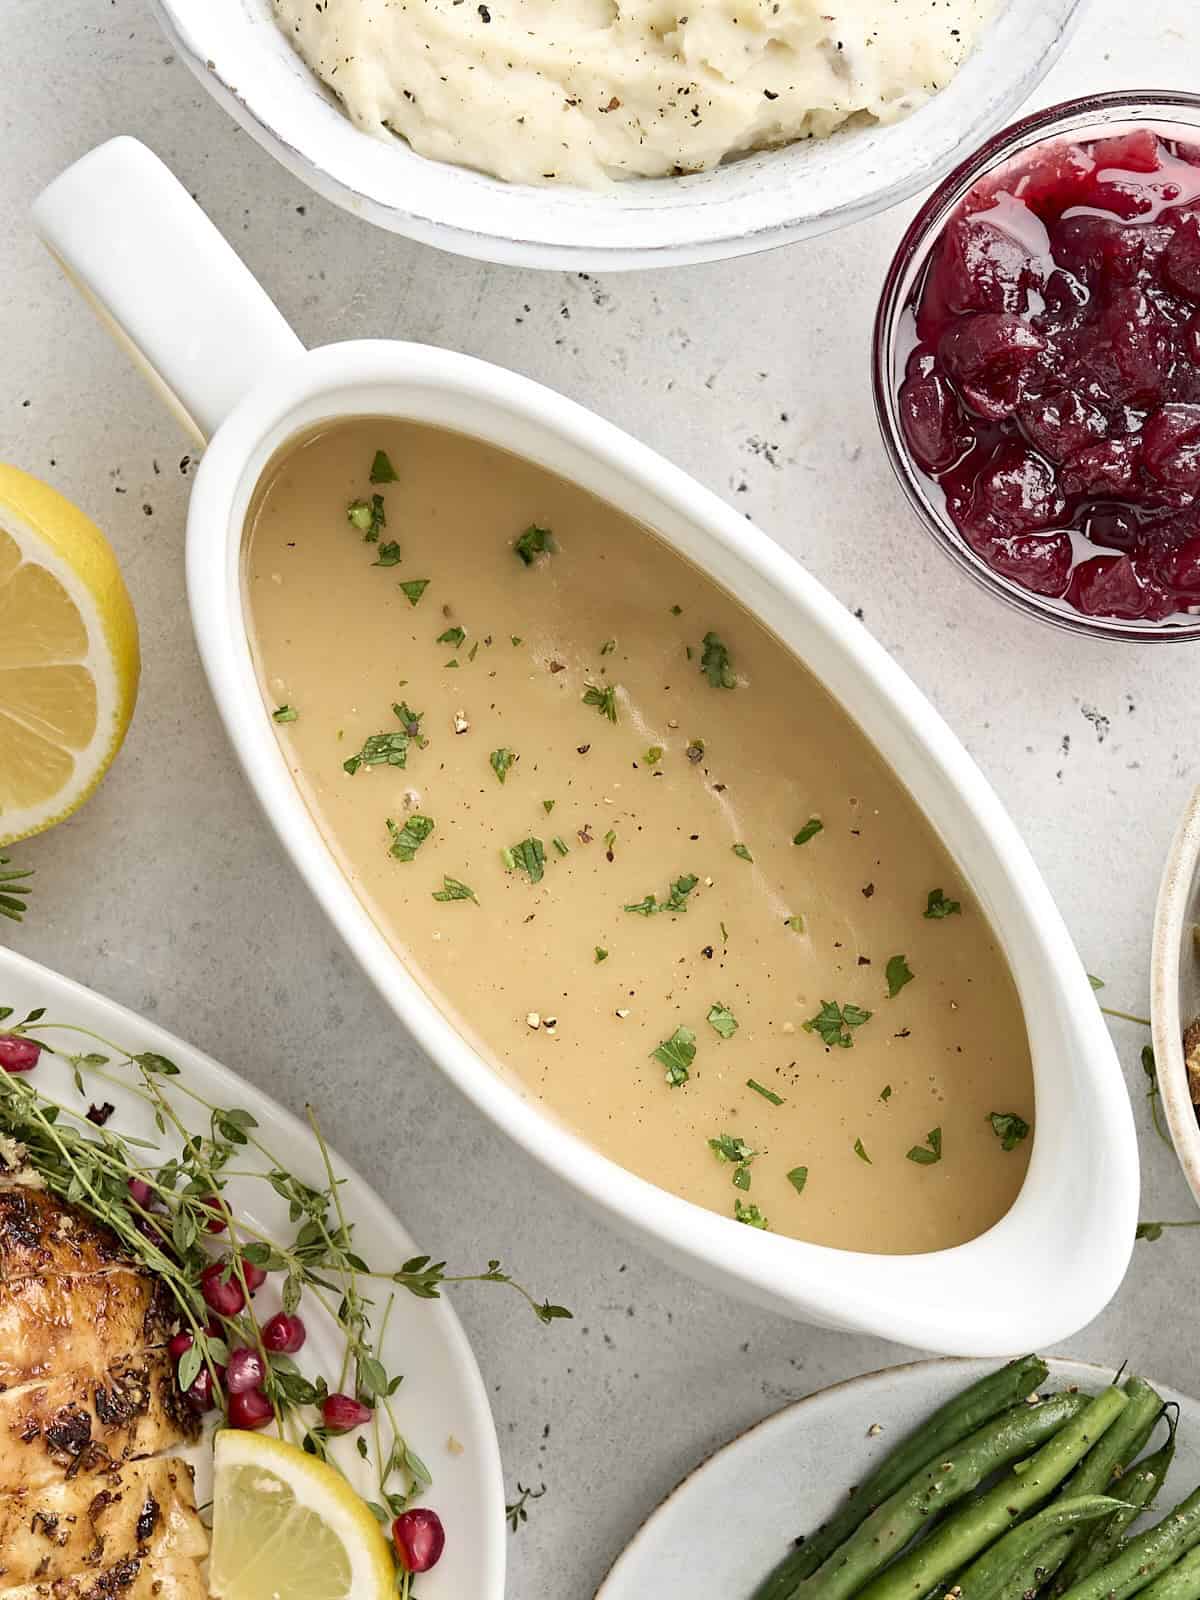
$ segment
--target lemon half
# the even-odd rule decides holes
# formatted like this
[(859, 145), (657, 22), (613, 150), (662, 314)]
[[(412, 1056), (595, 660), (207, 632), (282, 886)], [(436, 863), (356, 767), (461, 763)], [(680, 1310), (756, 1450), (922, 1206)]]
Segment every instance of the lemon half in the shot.
[(120, 747), (134, 710), (140, 665), (136, 618), (113, 551), (97, 527), (63, 496), (18, 469), (0, 464), (0, 846), (43, 830), (78, 808), (96, 787)]
[(394, 1595), (395, 1567), (388, 1542), (371, 1512), (344, 1477), (333, 1467), (276, 1438), (225, 1428), (215, 1436), (213, 1525), (208, 1586), (215, 1600), (384, 1600)]

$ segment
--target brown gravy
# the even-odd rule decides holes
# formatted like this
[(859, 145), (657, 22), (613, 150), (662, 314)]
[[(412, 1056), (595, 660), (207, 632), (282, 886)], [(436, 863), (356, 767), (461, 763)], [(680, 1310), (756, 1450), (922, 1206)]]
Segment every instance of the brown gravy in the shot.
[[(1013, 1137), (1034, 1118), (1031, 1064), (1018, 996), (989, 926), (920, 810), (848, 717), (793, 656), (739, 604), (637, 522), (543, 469), (467, 437), (417, 424), (363, 417), (293, 444), (268, 468), (249, 515), (244, 594), (262, 683), (287, 759), (319, 829), (377, 924), (431, 996), (494, 1065), (598, 1149), (649, 1180), (712, 1210), (817, 1243), (894, 1253), (941, 1249), (973, 1238), (1005, 1214), (1023, 1182), (1031, 1139)], [(377, 450), (385, 453), (397, 481), (367, 481)], [(403, 764), (343, 764), (386, 747)]]

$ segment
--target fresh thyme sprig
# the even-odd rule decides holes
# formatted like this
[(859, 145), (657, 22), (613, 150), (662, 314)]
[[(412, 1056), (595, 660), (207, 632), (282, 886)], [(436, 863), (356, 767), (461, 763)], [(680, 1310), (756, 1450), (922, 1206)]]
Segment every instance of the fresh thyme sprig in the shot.
[(546, 1486), (544, 1482), (535, 1490), (530, 1486), (524, 1486), (517, 1481), (517, 1499), (505, 1508), (506, 1518), (512, 1531), (517, 1532), (522, 1524), (528, 1520), (527, 1506), (529, 1502), (539, 1500), (546, 1492)]
[[(290, 1356), (266, 1350), (247, 1281), (247, 1266), (282, 1275), (282, 1309), (293, 1315), (306, 1297), (321, 1307), (343, 1334), (343, 1357), (336, 1389), (351, 1390), (372, 1412), (380, 1502), (368, 1502), (385, 1523), (431, 1484), (431, 1474), (401, 1432), (390, 1401), (402, 1379), (388, 1372), (380, 1353), (395, 1294), (388, 1296), (377, 1335), (372, 1328), (373, 1301), (363, 1292), (364, 1282), (394, 1285), (422, 1299), (439, 1299), (443, 1285), (475, 1281), (508, 1284), (525, 1299), (543, 1324), (572, 1316), (566, 1308), (535, 1297), (492, 1259), (480, 1274), (447, 1274), (446, 1263), (421, 1254), (392, 1270), (378, 1270), (358, 1253), (330, 1153), (313, 1108), (306, 1111), (324, 1169), (325, 1185), (307, 1184), (288, 1169), (261, 1139), (255, 1117), (244, 1108), (215, 1106), (182, 1081), (179, 1066), (158, 1052), (129, 1052), (85, 1028), (46, 1020), (40, 1007), (12, 1025), (13, 1008), (0, 1005), (0, 1027), (66, 1062), (85, 1106), (89, 1078), (132, 1092), (151, 1109), (159, 1135), (179, 1145), (164, 1161), (156, 1144), (93, 1122), (84, 1111), (47, 1095), (26, 1076), (0, 1072), (0, 1134), (19, 1144), (49, 1190), (113, 1231), (130, 1257), (158, 1276), (174, 1300), (180, 1324), (194, 1341), (181, 1359), (179, 1379), (185, 1389), (207, 1368), (218, 1403), (224, 1403), (219, 1372), (238, 1345), (258, 1350), (279, 1436), (296, 1440), (309, 1452), (327, 1460), (330, 1431), (314, 1413), (331, 1391), (326, 1377), (307, 1378)], [(271, 1238), (225, 1201), (225, 1189), (230, 1179), (263, 1181), (287, 1204), (292, 1239)], [(217, 1237), (228, 1248), (225, 1273), (241, 1286), (245, 1308), (235, 1316), (214, 1315), (200, 1290), (200, 1275), (212, 1262)], [(207, 1132), (192, 1132), (179, 1114), (179, 1096), (204, 1112)], [(76, 1034), (87, 1046), (72, 1053), (46, 1034)], [(246, 1150), (256, 1151), (266, 1164), (258, 1171), (238, 1159)], [(144, 1204), (131, 1195), (131, 1179), (146, 1198)], [(358, 1435), (358, 1454), (369, 1456), (364, 1438)], [(380, 1438), (381, 1412), (390, 1437)]]
[(33, 874), (33, 869), (20, 869), (11, 867), (11, 858), (0, 854), (0, 915), (15, 921), (21, 921), (26, 910), (28, 897), (33, 891), (27, 881)]

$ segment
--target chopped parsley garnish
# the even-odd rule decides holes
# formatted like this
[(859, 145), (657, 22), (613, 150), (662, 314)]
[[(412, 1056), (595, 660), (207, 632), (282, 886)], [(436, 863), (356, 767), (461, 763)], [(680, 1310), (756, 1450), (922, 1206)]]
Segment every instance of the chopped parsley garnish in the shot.
[(700, 670), (706, 675), (711, 686), (726, 689), (733, 689), (736, 685), (736, 679), (731, 663), (727, 647), (714, 632), (710, 631), (704, 636)]
[(604, 641), (600, 647), (600, 655), (605, 656), (612, 653), (616, 647), (616, 639), (609, 638)]
[(618, 719), (614, 685), (600, 686), (589, 682), (582, 697), (582, 703), (594, 707), (614, 725)]
[(854, 1152), (861, 1160), (867, 1164), (874, 1164), (867, 1153), (863, 1144), (861, 1138), (856, 1138), (854, 1145)]
[(363, 766), (386, 765), (399, 768), (406, 767), (409, 744), (415, 742), (422, 747), (427, 742), (420, 736), (420, 723), (423, 714), (415, 713), (404, 703), (393, 704), (393, 712), (403, 725), (400, 730), (369, 735), (359, 752), (343, 762), (343, 770), (352, 776)]
[(401, 828), (391, 819), (387, 818), (387, 827), (392, 840), (389, 854), (400, 862), (412, 862), (415, 858), (416, 852), (433, 831), (435, 825), (432, 818), (418, 813), (409, 817)]
[(542, 800), (543, 811), (548, 815), (553, 811), (556, 802), (552, 799), (550, 800)]
[(609, 829), (604, 836), (604, 841), (606, 853), (606, 858), (611, 862), (614, 858), (614, 851), (617, 838), (615, 830)]
[(694, 764), (698, 764), (703, 759), (705, 748), (703, 739), (695, 738), (688, 743), (685, 752), (688, 760)]
[(552, 841), (554, 848), (559, 852), (560, 856), (564, 856), (569, 853), (569, 848), (560, 836), (555, 836)]
[(738, 1022), (729, 1008), (722, 1003), (715, 1003), (709, 1010), (707, 1014), (707, 1021), (722, 1038), (728, 1040), (738, 1030)]
[(751, 1186), (751, 1173), (748, 1165), (743, 1165), (736, 1168), (733, 1174), (732, 1179), (734, 1186), (743, 1191), (748, 1191)]
[(448, 628), (439, 635), (435, 642), (442, 644), (447, 644), (456, 649), (462, 646), (466, 636), (465, 630), (459, 626), (453, 626)]
[(989, 1114), (988, 1119), (996, 1136), (1000, 1139), (1003, 1151), (1011, 1151), (1029, 1135), (1030, 1124), (1018, 1114), (993, 1112)]
[(929, 891), (926, 908), (922, 914), (926, 919), (941, 920), (951, 915), (961, 913), (961, 902), (947, 898), (940, 887)]
[(926, 1135), (926, 1147), (915, 1146), (907, 1152), (907, 1159), (917, 1164), (928, 1165), (936, 1164), (941, 1160), (942, 1150), (942, 1133), (940, 1127), (935, 1127)]
[(793, 844), (798, 846), (805, 844), (823, 830), (824, 824), (820, 819), (814, 816), (809, 819), (793, 837)]
[(892, 1085), (885, 1085), (878, 1098), (883, 1103), (887, 1103), (892, 1096), (893, 1092)]
[(532, 885), (542, 880), (544, 874), (544, 846), (542, 840), (534, 837), (529, 837), (502, 853), (505, 865), (508, 870), (520, 870), (527, 874)]
[(430, 581), (429, 579), (403, 581), (399, 586), (408, 599), (411, 605), (415, 607), (420, 600)]
[(803, 915), (795, 914), (785, 919), (785, 925), (794, 932), (803, 933), (805, 928)]
[(386, 527), (386, 516), (383, 498), (380, 494), (373, 494), (369, 500), (361, 499), (350, 502), (347, 507), (347, 519), (352, 526), (362, 533), (366, 542), (377, 542), (381, 528)]
[(682, 608), (677, 604), (671, 606), (670, 610), (672, 615), (678, 616), (682, 614)]
[(391, 567), (397, 565), (401, 559), (401, 550), (398, 542), (392, 541), (379, 544), (377, 558), (373, 565), (380, 567)]
[(739, 1199), (735, 1198), (734, 1215), (736, 1221), (761, 1230), (767, 1230), (769, 1226), (768, 1220), (762, 1213), (755, 1203), (745, 1204)]
[(803, 1193), (808, 1177), (808, 1168), (804, 1166), (797, 1166), (786, 1174), (787, 1180), (794, 1188), (798, 1194)]
[(298, 720), (298, 713), (295, 708), (287, 704), (283, 704), (276, 708), (272, 713), (273, 720), (278, 723), (289, 723)]
[(516, 753), (510, 749), (502, 747), (491, 752), (490, 758), (490, 764), (499, 782), (503, 785), (510, 769), (517, 758)]
[(515, 553), (526, 566), (532, 565), (538, 556), (548, 553), (555, 553), (556, 547), (550, 530), (531, 525), (519, 537), (514, 543), (513, 548)]
[(522, 644), (523, 640), (521, 636), (512, 635), (510, 636), (511, 642), (514, 647), (518, 647)]
[(758, 1152), (751, 1148), (740, 1137), (722, 1133), (718, 1137), (707, 1139), (709, 1147), (720, 1162), (741, 1165), (750, 1163)]
[(651, 746), (645, 751), (642, 760), (647, 765), (654, 766), (660, 761), (664, 753), (663, 748), (656, 746)]
[(602, 947), (596, 946), (594, 949), (594, 960), (595, 964), (599, 964), (607, 959), (609, 954), (608, 950)]
[(1089, 983), (1093, 990), (1100, 990), (1106, 987), (1105, 981), (1089, 973), (1087, 974)]
[(479, 903), (473, 890), (463, 882), (443, 874), (443, 889), (433, 892), (433, 897), (436, 901), (445, 902), (464, 900), (469, 900), (477, 904)]
[(640, 903), (624, 905), (624, 911), (648, 916), (661, 912), (682, 913), (687, 911), (687, 898), (699, 882), (698, 876), (691, 874), (685, 874), (673, 881), (666, 899), (659, 905), (654, 894), (648, 894)]
[(886, 964), (885, 973), (888, 989), (888, 997), (893, 998), (913, 979), (914, 975), (907, 963), (906, 958), (902, 953), (891, 957)]
[(841, 1006), (832, 1001), (823, 1001), (820, 1012), (802, 1024), (805, 1031), (817, 1033), (827, 1047), (850, 1048), (853, 1043), (852, 1030), (866, 1023), (872, 1015), (870, 1011), (852, 1004)]
[(479, 646), (479, 641), (477, 640), (473, 642), (468, 654), (468, 658), (469, 662), (473, 662), (478, 652)]
[(397, 481), (397, 475), (386, 452), (381, 449), (375, 452), (369, 476), (369, 481), (374, 484), (383, 484)]
[(752, 863), (754, 859), (749, 849), (745, 843), (739, 842), (732, 846), (733, 853), (743, 860)]
[(749, 1078), (746, 1086), (760, 1095), (773, 1105), (778, 1106), (784, 1103), (783, 1098), (754, 1079)]
[(658, 1060), (666, 1069), (666, 1082), (673, 1087), (682, 1086), (690, 1077), (690, 1067), (696, 1054), (695, 1035), (690, 1029), (680, 1025), (669, 1039), (663, 1041), (651, 1052), (652, 1058)]

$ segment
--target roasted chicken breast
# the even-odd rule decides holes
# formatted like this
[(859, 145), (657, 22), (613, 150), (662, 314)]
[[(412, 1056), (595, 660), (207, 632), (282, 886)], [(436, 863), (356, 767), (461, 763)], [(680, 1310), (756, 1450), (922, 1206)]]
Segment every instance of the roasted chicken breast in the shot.
[(74, 1371), (31, 1382), (0, 1394), (0, 1494), (47, 1484), (64, 1472), (100, 1472), (131, 1459), (158, 1454), (198, 1435), (199, 1420), (178, 1389), (173, 1365), (165, 1347), (120, 1359), (105, 1372)]
[(197, 1565), (189, 1560), (160, 1562), (135, 1556), (98, 1572), (82, 1573), (66, 1578), (18, 1586), (0, 1591), (3, 1600), (209, 1600), (207, 1587), (200, 1577)]
[(0, 1279), (33, 1276), (91, 1274), (113, 1266), (130, 1267), (116, 1235), (46, 1190), (18, 1180), (11, 1174), (0, 1181)]
[(58, 1478), (38, 1489), (22, 1489), (0, 1498), (0, 1594), (18, 1584), (43, 1583), (83, 1571), (96, 1572), (136, 1556), (158, 1560), (170, 1558), (202, 1559), (207, 1554), (207, 1535), (197, 1515), (191, 1467), (178, 1458), (167, 1457), (130, 1463), (118, 1470)]
[(102, 1371), (120, 1352), (145, 1349), (166, 1341), (171, 1325), (173, 1301), (161, 1283), (137, 1267), (114, 1267), (86, 1274), (53, 1274), (4, 1278), (0, 1283), (0, 1385), (9, 1387), (52, 1373), (80, 1369)]

